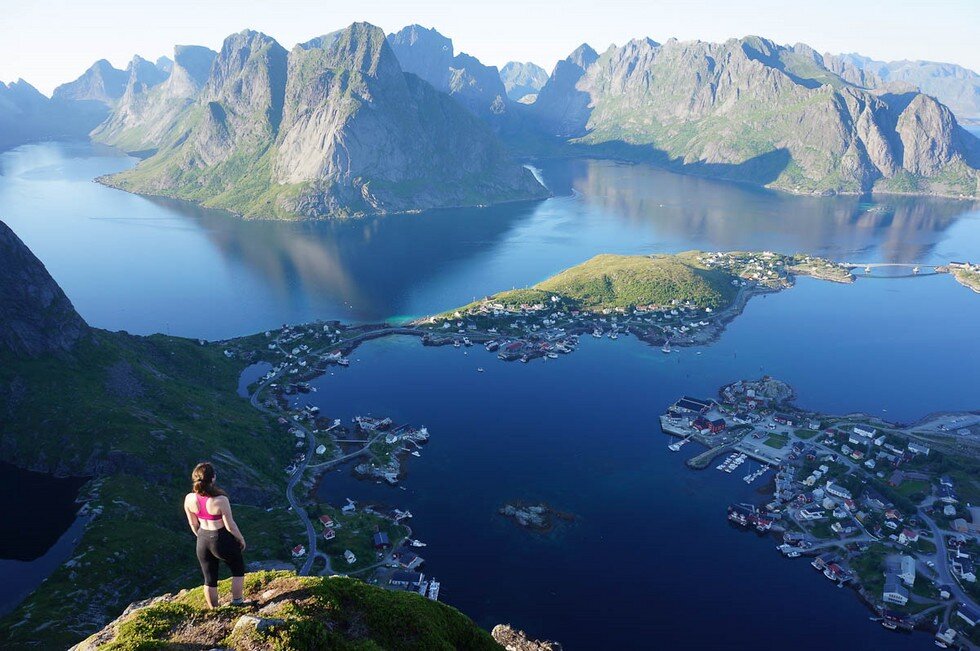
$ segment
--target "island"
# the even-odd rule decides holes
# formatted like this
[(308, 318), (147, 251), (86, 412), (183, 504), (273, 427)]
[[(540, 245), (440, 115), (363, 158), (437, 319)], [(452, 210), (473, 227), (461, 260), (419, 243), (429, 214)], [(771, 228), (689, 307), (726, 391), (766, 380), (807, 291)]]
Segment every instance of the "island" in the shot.
[(498, 510), (499, 514), (510, 520), (523, 529), (538, 533), (550, 533), (559, 521), (571, 522), (577, 519), (573, 514), (557, 510), (545, 503), (526, 503), (522, 501), (508, 502)]
[(892, 423), (866, 414), (829, 415), (797, 408), (793, 388), (773, 377), (740, 381), (722, 387), (716, 400), (682, 396), (660, 417), (663, 433), (676, 438), (667, 448), (676, 453), (691, 440), (707, 448), (687, 461), (690, 468), (699, 470), (709, 468), (738, 476), (748, 485), (765, 476), (770, 483), (761, 490), (767, 496), (762, 503), (733, 503), (726, 514), (733, 525), (776, 538), (778, 551), (788, 558), (806, 557), (827, 580), (853, 588), (885, 628), (933, 632), (938, 646), (947, 647), (962, 639), (980, 643), (980, 629), (975, 628), (980, 610), (980, 592), (973, 563), (980, 553), (976, 535), (980, 525), (980, 482), (980, 413), (935, 413), (909, 424)]

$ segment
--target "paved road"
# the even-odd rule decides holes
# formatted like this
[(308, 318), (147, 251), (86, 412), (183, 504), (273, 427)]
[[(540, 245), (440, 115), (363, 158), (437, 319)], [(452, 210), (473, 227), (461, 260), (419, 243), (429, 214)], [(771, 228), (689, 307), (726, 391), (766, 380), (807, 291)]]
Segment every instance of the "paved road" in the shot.
[[(298, 574), (308, 575), (316, 558), (322, 558), (326, 565), (326, 573), (333, 573), (329, 557), (317, 549), (318, 538), (316, 530), (305, 509), (296, 499), (294, 489), (302, 479), (315, 453), (316, 441), (312, 433), (303, 424), (292, 420), (291, 425), (303, 433), (308, 444), (305, 459), (289, 477), (286, 489), (287, 501), (305, 528), (308, 538), (306, 559)], [(364, 332), (338, 345), (345, 348), (377, 337), (400, 334), (422, 336), (426, 331), (413, 328), (385, 328)], [(259, 402), (258, 397), (262, 390), (275, 381), (282, 377), (285, 373), (279, 373), (260, 383), (250, 397), (250, 404), (258, 410), (271, 416), (281, 415), (267, 408)], [(360, 455), (366, 452), (371, 444), (379, 438), (381, 433), (362, 449), (354, 453), (314, 466), (318, 468), (326, 468), (340, 462)], [(275, 343), (280, 352), (288, 358), (290, 354), (284, 349), (277, 337)]]

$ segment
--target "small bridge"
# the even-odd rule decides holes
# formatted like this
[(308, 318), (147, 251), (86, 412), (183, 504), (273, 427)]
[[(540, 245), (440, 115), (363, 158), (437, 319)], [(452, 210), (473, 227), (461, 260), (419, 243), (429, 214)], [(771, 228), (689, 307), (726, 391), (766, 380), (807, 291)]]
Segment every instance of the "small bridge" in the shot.
[[(846, 267), (852, 270), (859, 269), (863, 269), (866, 274), (870, 274), (874, 269), (885, 268), (908, 269), (910, 273), (902, 275), (890, 275), (889, 278), (900, 278), (905, 277), (934, 275), (942, 272), (937, 269), (946, 265), (938, 264), (914, 263), (896, 263), (882, 262), (872, 263), (842, 262), (842, 266)], [(921, 272), (924, 270), (929, 270), (924, 273)]]

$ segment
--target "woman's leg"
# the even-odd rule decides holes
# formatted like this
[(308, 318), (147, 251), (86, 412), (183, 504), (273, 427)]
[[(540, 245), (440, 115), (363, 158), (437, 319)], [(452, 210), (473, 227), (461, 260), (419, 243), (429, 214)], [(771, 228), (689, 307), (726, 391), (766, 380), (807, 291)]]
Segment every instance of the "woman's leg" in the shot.
[(226, 530), (222, 528), (217, 545), (217, 555), (229, 566), (232, 576), (231, 589), (233, 601), (241, 601), (243, 597), (245, 566), (240, 545), (233, 535)]
[(219, 564), (219, 559), (211, 550), (214, 539), (210, 532), (200, 530), (198, 534), (196, 552), (204, 578), (204, 592), (205, 600), (210, 608), (216, 608), (218, 604), (218, 592), (217, 588)]

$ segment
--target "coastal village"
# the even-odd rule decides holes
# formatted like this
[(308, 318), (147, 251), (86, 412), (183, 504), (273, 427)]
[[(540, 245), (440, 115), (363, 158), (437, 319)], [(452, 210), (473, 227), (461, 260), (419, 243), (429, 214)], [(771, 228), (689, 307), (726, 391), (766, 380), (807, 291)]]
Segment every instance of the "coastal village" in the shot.
[(487, 298), (455, 311), (426, 319), (416, 324), (427, 332), (422, 341), (427, 345), (470, 346), (479, 343), (505, 361), (527, 362), (539, 358), (546, 361), (574, 351), (582, 336), (614, 339), (630, 334), (645, 342), (662, 347), (665, 354), (674, 348), (709, 344), (719, 336), (727, 323), (739, 314), (752, 296), (781, 290), (792, 286), (796, 275), (808, 275), (835, 282), (851, 283), (855, 279), (846, 267), (824, 259), (810, 256), (786, 256), (770, 252), (754, 253), (698, 253), (696, 262), (708, 269), (716, 269), (725, 273), (732, 288), (730, 303), (719, 307), (701, 306), (692, 301), (672, 300), (665, 304), (634, 305), (591, 309), (581, 307), (566, 297), (555, 294), (545, 297), (534, 293), (535, 302), (524, 301), (525, 293), (521, 291)]
[(825, 579), (852, 587), (874, 612), (874, 619), (890, 630), (930, 630), (941, 648), (980, 643), (980, 591), (974, 563), (980, 555), (980, 505), (980, 490), (975, 483), (980, 447), (980, 416), (973, 414), (938, 414), (911, 425), (900, 426), (860, 414), (833, 416), (803, 411), (792, 405), (792, 388), (767, 376), (758, 381), (739, 381), (722, 388), (717, 400), (681, 396), (660, 418), (662, 431), (674, 438), (667, 449), (677, 453), (692, 441), (707, 449), (686, 460), (691, 469), (721, 471), (749, 484), (763, 478), (760, 502), (730, 504), (727, 518), (735, 525), (775, 538), (777, 551), (789, 559), (806, 558)]
[(413, 538), (410, 511), (382, 504), (361, 504), (349, 498), (338, 504), (320, 503), (294, 496), (296, 486), (303, 486), (310, 495), (317, 479), (323, 473), (349, 461), (357, 477), (396, 486), (405, 475), (405, 460), (418, 457), (430, 437), (427, 428), (396, 424), (386, 417), (356, 416), (347, 423), (324, 416), (308, 397), (317, 390), (311, 383), (316, 377), (351, 364), (347, 355), (360, 341), (393, 333), (387, 328), (347, 328), (336, 322), (288, 326), (240, 341), (224, 353), (261, 364), (265, 373), (253, 381), (247, 392), (254, 406), (275, 417), (296, 450), (288, 466), (283, 469), (288, 479), (287, 498), (306, 528), (308, 538), (291, 548), (291, 555), (301, 574), (317, 573), (350, 575), (389, 589), (415, 592), (438, 601), (441, 582), (424, 574), (423, 542)]
[[(757, 382), (739, 382), (724, 388), (717, 401), (682, 397), (660, 418), (663, 431), (677, 438), (667, 447), (676, 453), (693, 440), (707, 449), (687, 461), (693, 469), (715, 468), (750, 483), (773, 485), (765, 504), (733, 503), (728, 516), (734, 525), (777, 537), (779, 551), (788, 558), (807, 557), (828, 580), (854, 587), (888, 629), (932, 629), (940, 646), (954, 647), (964, 641), (980, 642), (980, 607), (973, 562), (979, 553), (980, 512), (969, 472), (949, 460), (962, 458), (962, 445), (980, 452), (980, 417), (944, 416), (905, 429), (866, 417), (829, 417), (800, 411), (791, 405), (792, 391), (787, 385), (768, 378)], [(848, 266), (809, 256), (788, 256), (766, 253), (698, 253), (698, 265), (728, 274), (732, 300), (717, 307), (676, 300), (669, 303), (585, 310), (557, 293), (535, 303), (488, 298), (452, 312), (404, 325), (344, 325), (335, 321), (289, 326), (230, 342), (224, 354), (264, 366), (247, 390), (253, 405), (275, 417), (296, 450), (287, 468), (289, 503), (307, 528), (307, 539), (296, 544), (291, 553), (301, 573), (348, 574), (394, 590), (409, 590), (437, 600), (442, 586), (424, 572), (423, 543), (412, 536), (410, 512), (382, 504), (325, 504), (293, 496), (297, 485), (311, 489), (322, 473), (348, 463), (357, 478), (398, 487), (412, 459), (421, 456), (430, 435), (428, 428), (396, 423), (385, 417), (358, 416), (346, 423), (326, 416), (309, 400), (317, 377), (349, 367), (353, 351), (366, 340), (395, 335), (417, 336), (425, 346), (482, 347), (504, 361), (554, 360), (575, 350), (582, 337), (617, 339), (631, 334), (669, 354), (679, 348), (712, 343), (752, 296), (790, 288), (799, 274), (842, 283), (855, 280)], [(502, 506), (499, 514), (532, 531), (548, 532), (555, 522), (575, 518), (544, 505), (514, 504)]]

